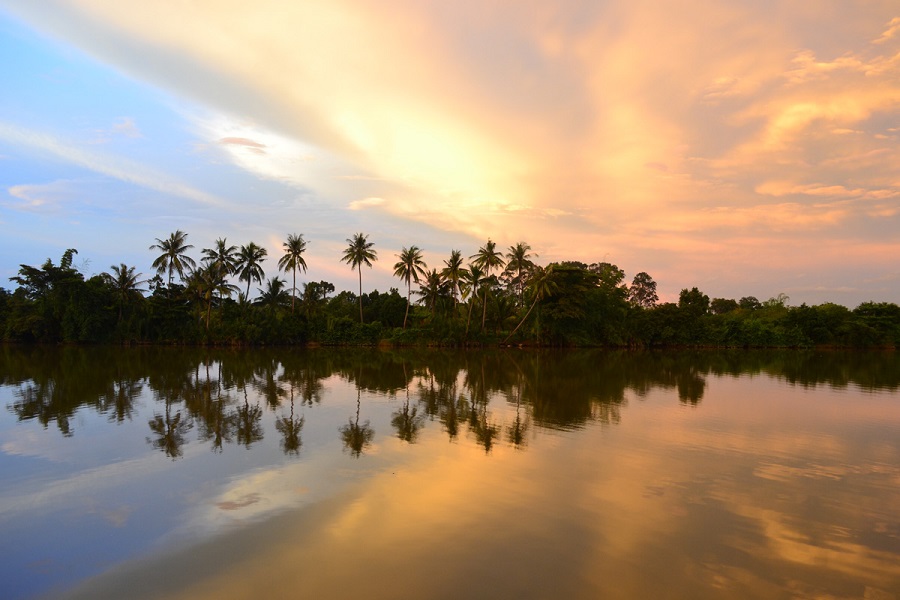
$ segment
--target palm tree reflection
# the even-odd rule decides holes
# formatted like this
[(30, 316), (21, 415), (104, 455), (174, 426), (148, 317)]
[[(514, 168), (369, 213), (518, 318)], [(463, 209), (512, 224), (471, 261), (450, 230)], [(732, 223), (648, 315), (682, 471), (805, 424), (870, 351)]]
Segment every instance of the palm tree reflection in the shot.
[(391, 422), (397, 431), (398, 438), (409, 443), (414, 443), (420, 431), (424, 426), (424, 415), (418, 415), (418, 407), (414, 406), (410, 407), (409, 390), (407, 386), (406, 392), (406, 396), (403, 408), (393, 413)]
[(526, 444), (525, 435), (530, 424), (529, 418), (522, 416), (521, 411), (522, 390), (523, 384), (522, 378), (521, 377), (517, 387), (515, 402), (516, 408), (516, 414), (515, 419), (511, 425), (507, 428), (507, 440), (517, 448), (523, 448)]
[(107, 388), (98, 401), (98, 411), (109, 414), (108, 418), (109, 422), (123, 423), (126, 419), (130, 421), (134, 410), (134, 403), (143, 390), (143, 384), (137, 380), (121, 377), (109, 383)]
[(243, 387), (244, 397), (244, 403), (236, 409), (236, 426), (237, 442), (249, 448), (255, 442), (263, 439), (263, 431), (261, 423), (262, 410), (258, 402), (253, 406), (250, 406), (246, 387)]
[(157, 449), (163, 451), (166, 455), (174, 460), (178, 458), (183, 454), (182, 447), (185, 442), (185, 435), (192, 426), (190, 421), (183, 418), (180, 410), (175, 412), (174, 417), (171, 413), (171, 401), (167, 395), (165, 403), (165, 411), (163, 415), (155, 414), (153, 419), (149, 421), (149, 427), (155, 435), (155, 439), (147, 438), (147, 442)]
[(374, 436), (374, 430), (370, 427), (368, 419), (361, 426), (359, 423), (361, 400), (361, 390), (358, 386), (357, 406), (355, 420), (349, 420), (347, 425), (340, 427), (341, 437), (345, 448), (349, 450), (351, 454), (354, 458), (358, 458), (371, 443)]
[(295, 418), (294, 413), (294, 388), (291, 384), (290, 391), (290, 415), (276, 418), (275, 427), (282, 434), (281, 447), (285, 454), (290, 455), (298, 455), (302, 442), (300, 436), (301, 431), (305, 421), (304, 417)]

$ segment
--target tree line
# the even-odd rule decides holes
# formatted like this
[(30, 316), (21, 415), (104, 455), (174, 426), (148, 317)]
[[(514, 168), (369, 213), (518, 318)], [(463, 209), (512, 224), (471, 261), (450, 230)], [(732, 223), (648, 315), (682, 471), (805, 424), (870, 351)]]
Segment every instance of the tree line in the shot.
[[(677, 303), (660, 303), (652, 276), (642, 271), (628, 283), (623, 270), (608, 262), (561, 261), (539, 266), (529, 244), (520, 241), (503, 251), (491, 238), (467, 259), (455, 248), (439, 268), (428, 267), (418, 246), (403, 247), (395, 256), (394, 273), (405, 289), (363, 292), (363, 267), (371, 267), (380, 256), (367, 234), (355, 233), (339, 258), (358, 274), (358, 292), (338, 291), (328, 280), (297, 282), (298, 271), (305, 274), (307, 242), (302, 234), (288, 234), (277, 263), (279, 275), (265, 279), (266, 249), (252, 242), (238, 247), (221, 238), (200, 252), (199, 262), (189, 254), (188, 233), (178, 230), (148, 246), (159, 254), (150, 266), (156, 273), (147, 279), (135, 266), (113, 264), (107, 272), (87, 278), (72, 265), (76, 249), (67, 250), (56, 265), (50, 258), (41, 266), (20, 265), (13, 292), (0, 287), (0, 337), (3, 341), (49, 343), (163, 343), (227, 345), (256, 344), (291, 344), (504, 345), (652, 347), (683, 346), (756, 347), (895, 347), (900, 341), (900, 307), (893, 303), (866, 302), (852, 309), (836, 304), (790, 306), (784, 294), (762, 302), (753, 296), (737, 299), (711, 298), (697, 288), (682, 289)], [(251, 301), (250, 288), (255, 282), (259, 294)]]

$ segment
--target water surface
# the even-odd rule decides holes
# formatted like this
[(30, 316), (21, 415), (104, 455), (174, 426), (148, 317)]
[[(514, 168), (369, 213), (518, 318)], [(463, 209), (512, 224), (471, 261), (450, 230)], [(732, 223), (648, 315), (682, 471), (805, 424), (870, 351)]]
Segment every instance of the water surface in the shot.
[(370, 598), (900, 598), (900, 359), (892, 353), (736, 352), (667, 353), (486, 351), (476, 352), (281, 349), (260, 351), (1, 347), (0, 360), (0, 598), (257, 598), (261, 597)]

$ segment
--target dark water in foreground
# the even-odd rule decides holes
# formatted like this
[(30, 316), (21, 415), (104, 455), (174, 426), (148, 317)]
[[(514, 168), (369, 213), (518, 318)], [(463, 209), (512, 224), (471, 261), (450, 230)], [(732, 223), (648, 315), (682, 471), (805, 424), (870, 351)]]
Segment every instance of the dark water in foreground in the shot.
[(280, 598), (847, 598), (900, 600), (900, 358), (896, 353), (712, 352), (701, 353), (531, 352), (453, 352), (283, 349), (260, 351), (0, 347), (0, 598)]

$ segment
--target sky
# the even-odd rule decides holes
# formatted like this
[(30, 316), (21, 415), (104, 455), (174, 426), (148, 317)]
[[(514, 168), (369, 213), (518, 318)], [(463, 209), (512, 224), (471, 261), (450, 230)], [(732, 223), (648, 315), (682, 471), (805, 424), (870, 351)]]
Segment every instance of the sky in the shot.
[(404, 287), (392, 270), (402, 247), (420, 246), (429, 267), (441, 268), (453, 248), (472, 256), (490, 237), (501, 249), (527, 241), (539, 265), (562, 260), (615, 263), (631, 278), (643, 270), (656, 280), (661, 301), (677, 301), (680, 289), (696, 287), (713, 298), (788, 296), (790, 305), (900, 300), (900, 5), (894, 0), (753, 0), (707, 1), (595, 0), (451, 2), (428, 0), (237, 1), (0, 0), (0, 286), (10, 288), (20, 265), (57, 261), (68, 247), (79, 250), (74, 264), (88, 276), (124, 262), (151, 277), (152, 244), (178, 229), (187, 232), (194, 258), (221, 237), (238, 246), (253, 241), (267, 249), (266, 275), (273, 278), (286, 236), (302, 232), (308, 243), (306, 280), (329, 280), (339, 289), (357, 290), (357, 274), (339, 260), (350, 236), (365, 232), (379, 254), (375, 266), (363, 271), (363, 291)]

